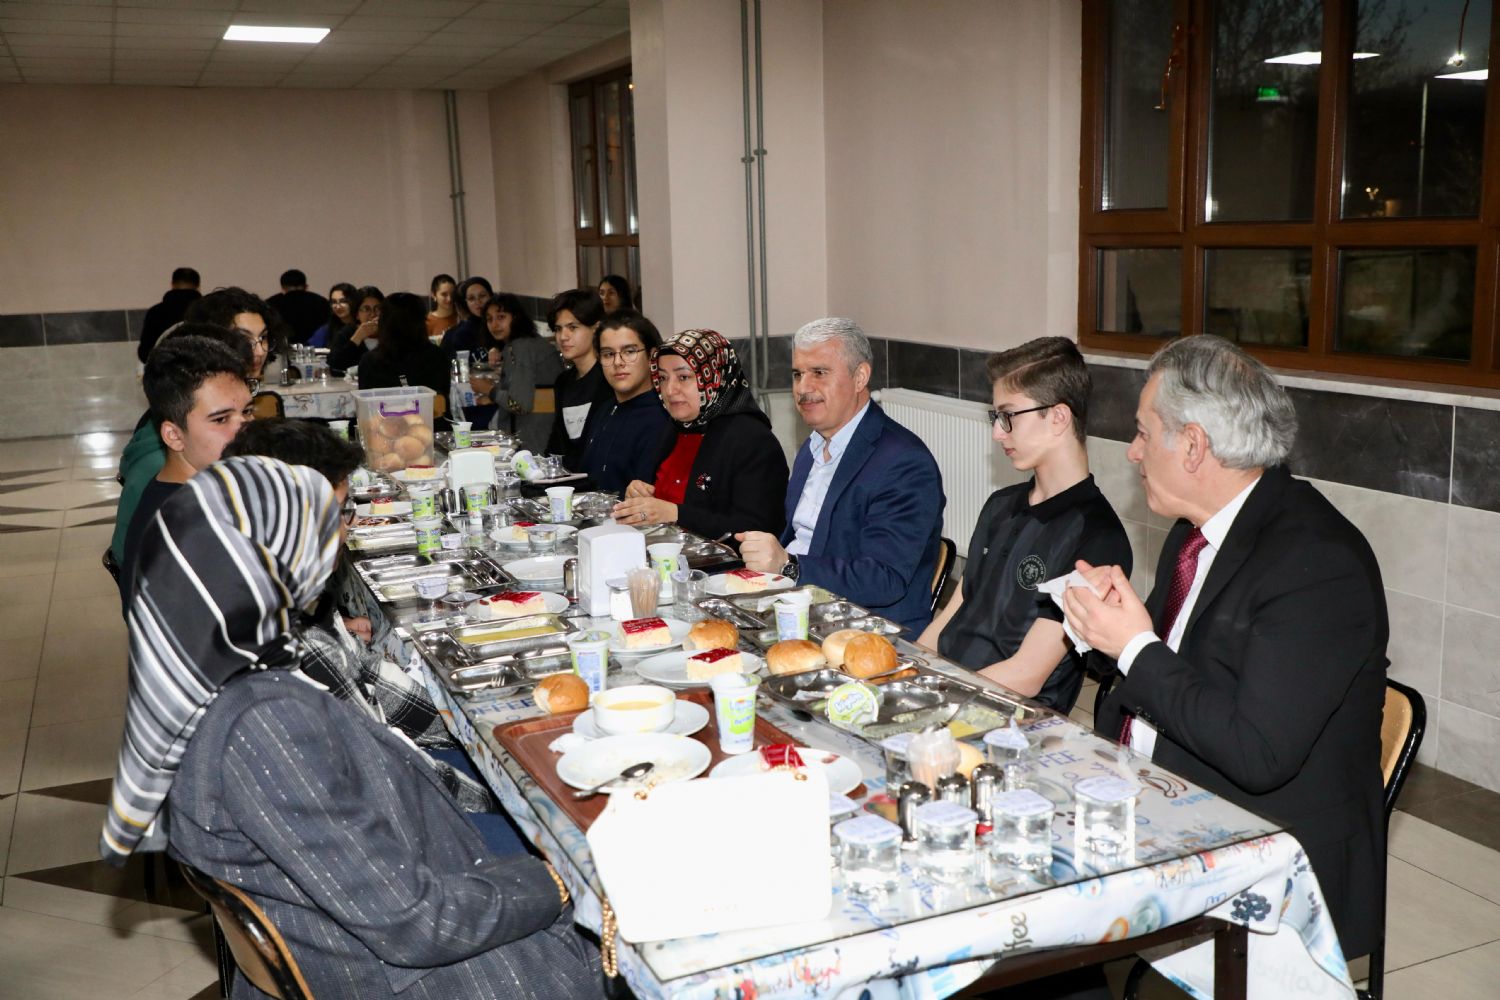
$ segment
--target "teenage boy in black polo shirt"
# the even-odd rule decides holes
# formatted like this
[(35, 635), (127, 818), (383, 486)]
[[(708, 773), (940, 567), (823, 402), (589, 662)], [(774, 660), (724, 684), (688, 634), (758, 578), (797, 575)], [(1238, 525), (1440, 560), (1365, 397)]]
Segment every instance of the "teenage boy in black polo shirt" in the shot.
[(962, 580), (952, 600), (922, 634), (919, 641), (952, 660), (1060, 712), (1072, 710), (1083, 681), (1083, 656), (1074, 651), (1064, 634), (1061, 609), (1036, 588), (1039, 583), (1068, 573), (1080, 558), (1094, 565), (1119, 564), (1128, 576), (1133, 554), (1122, 524), (1089, 473), (1086, 446), (1086, 420), (1091, 381), (1086, 364), (1072, 340), (1048, 336), (991, 356), (986, 366), (993, 385), (992, 435), (1016, 469), (1034, 473), (1031, 481), (997, 491), (987, 500), (974, 531)]

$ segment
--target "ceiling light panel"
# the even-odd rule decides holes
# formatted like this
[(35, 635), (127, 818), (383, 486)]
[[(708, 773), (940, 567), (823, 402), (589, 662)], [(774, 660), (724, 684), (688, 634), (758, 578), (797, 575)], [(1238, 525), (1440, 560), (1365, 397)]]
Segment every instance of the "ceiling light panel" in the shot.
[(224, 41), (294, 44), (315, 44), (321, 41), (330, 31), (325, 27), (272, 26), (232, 24), (223, 33)]

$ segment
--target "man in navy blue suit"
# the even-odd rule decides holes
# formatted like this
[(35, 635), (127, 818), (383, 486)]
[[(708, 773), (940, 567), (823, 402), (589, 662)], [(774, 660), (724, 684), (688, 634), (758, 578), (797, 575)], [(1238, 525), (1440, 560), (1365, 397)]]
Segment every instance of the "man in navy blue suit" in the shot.
[(786, 500), (787, 526), (779, 538), (763, 531), (737, 534), (745, 566), (757, 571), (787, 574), (802, 583), (820, 585), (918, 633), (931, 619), (931, 584), (938, 557), (945, 500), (939, 469), (930, 451), (917, 436), (888, 417), (869, 397), (872, 357), (868, 338), (853, 320), (830, 317), (807, 324), (795, 334), (792, 361), (793, 392), (798, 411), (813, 432), (795, 459)]

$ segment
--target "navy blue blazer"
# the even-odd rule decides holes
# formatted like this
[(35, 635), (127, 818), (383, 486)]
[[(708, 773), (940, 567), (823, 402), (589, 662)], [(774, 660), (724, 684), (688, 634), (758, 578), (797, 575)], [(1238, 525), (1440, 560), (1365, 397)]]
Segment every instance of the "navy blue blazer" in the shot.
[[(873, 401), (841, 458), (822, 506), (808, 553), (798, 556), (802, 582), (823, 586), (918, 633), (931, 620), (931, 584), (939, 553), (945, 501), (940, 470), (922, 439), (884, 414)], [(812, 466), (811, 444), (804, 444), (797, 454), (786, 493), (786, 525), (779, 540), (786, 546), (795, 536), (794, 515)]]

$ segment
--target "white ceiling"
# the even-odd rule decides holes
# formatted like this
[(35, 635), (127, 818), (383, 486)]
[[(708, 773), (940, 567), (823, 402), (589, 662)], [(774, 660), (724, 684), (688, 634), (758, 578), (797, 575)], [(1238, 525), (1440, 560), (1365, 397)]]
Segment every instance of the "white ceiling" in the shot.
[[(45, 0), (41, 2), (0, 2), (0, 83), (105, 84), (353, 89), (488, 89), (629, 30), (628, 0), (173, 0)], [(222, 41), (225, 28), (231, 24), (328, 27), (332, 31), (316, 46)]]

